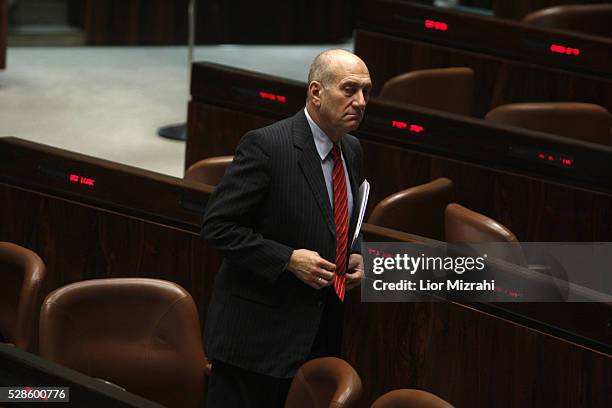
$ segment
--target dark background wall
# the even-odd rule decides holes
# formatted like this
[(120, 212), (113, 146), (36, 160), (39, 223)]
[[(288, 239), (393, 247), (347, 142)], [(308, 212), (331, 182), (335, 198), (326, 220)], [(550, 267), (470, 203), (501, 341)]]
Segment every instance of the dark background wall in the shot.
[[(332, 43), (343, 41), (351, 36), (358, 0), (286, 0), (282, 1), (209, 0), (197, 2), (196, 38), (197, 44), (232, 43), (241, 43), (245, 44)], [(70, 24), (85, 29), (87, 45), (162, 45), (185, 44), (187, 40), (187, 14), (188, 0), (69, 0), (69, 20)]]

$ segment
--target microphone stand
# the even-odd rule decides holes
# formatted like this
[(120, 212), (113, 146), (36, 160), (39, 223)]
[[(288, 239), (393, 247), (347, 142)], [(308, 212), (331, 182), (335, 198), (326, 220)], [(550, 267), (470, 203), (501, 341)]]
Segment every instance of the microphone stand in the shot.
[[(196, 7), (195, 0), (189, 0), (188, 9), (188, 85), (190, 84), (191, 78), (191, 67), (193, 60), (193, 51), (195, 40), (195, 21)], [(175, 124), (163, 126), (158, 129), (157, 134), (162, 137), (176, 140), (185, 141), (187, 136), (187, 128), (186, 123), (178, 123), (180, 124)], [(188, 90), (188, 99), (189, 97), (189, 88)]]

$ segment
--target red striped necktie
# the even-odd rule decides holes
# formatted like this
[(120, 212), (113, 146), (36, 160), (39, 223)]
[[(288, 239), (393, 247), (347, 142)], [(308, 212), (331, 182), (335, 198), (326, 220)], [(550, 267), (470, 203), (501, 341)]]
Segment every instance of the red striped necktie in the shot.
[(339, 147), (335, 143), (331, 151), (334, 162), (332, 177), (333, 181), (334, 209), (334, 219), (336, 230), (336, 271), (334, 277), (334, 285), (335, 291), (342, 302), (344, 298), (346, 284), (347, 254), (348, 230), (348, 201), (346, 185), (346, 180), (344, 168)]

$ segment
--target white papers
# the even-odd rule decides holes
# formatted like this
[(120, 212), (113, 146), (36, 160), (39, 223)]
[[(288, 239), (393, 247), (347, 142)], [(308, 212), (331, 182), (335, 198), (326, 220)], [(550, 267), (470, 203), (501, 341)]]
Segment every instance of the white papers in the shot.
[(369, 193), (370, 189), (370, 185), (368, 181), (364, 180), (359, 189), (359, 205), (358, 209), (359, 213), (357, 224), (355, 230), (354, 235), (351, 242), (351, 247), (353, 246), (360, 232), (368, 200)]

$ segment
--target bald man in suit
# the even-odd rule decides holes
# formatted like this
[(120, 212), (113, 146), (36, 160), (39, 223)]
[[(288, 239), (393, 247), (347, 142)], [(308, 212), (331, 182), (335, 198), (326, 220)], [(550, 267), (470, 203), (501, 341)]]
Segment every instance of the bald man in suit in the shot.
[(343, 299), (345, 291), (360, 284), (364, 274), (359, 240), (351, 246), (358, 215), (358, 193), (362, 153), (359, 141), (348, 133), (358, 128), (363, 117), (371, 86), (368, 69), (361, 59), (347, 51), (335, 49), (323, 52), (315, 58), (309, 72), (306, 108), (289, 118), (245, 134), (224, 177), (211, 196), (204, 219), (202, 236), (223, 254), (224, 261), (217, 276), (205, 326), (205, 348), (214, 365), (209, 385), (208, 407), (282, 407), (292, 378), (301, 364), (314, 357), (339, 355), (342, 332)]

